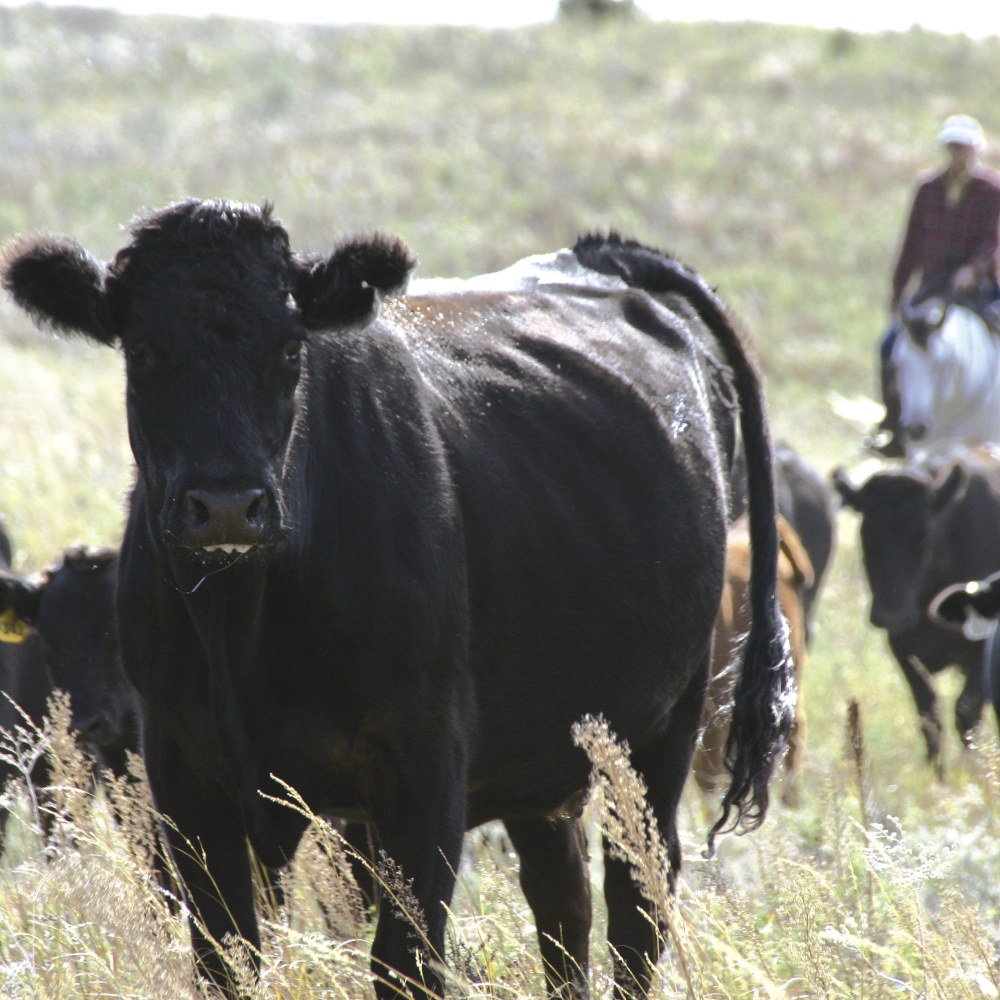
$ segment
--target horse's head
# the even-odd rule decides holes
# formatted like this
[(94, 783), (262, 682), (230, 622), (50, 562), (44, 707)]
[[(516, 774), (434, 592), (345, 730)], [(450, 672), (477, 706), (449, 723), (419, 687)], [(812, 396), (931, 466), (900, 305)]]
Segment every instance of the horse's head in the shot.
[(917, 297), (902, 303), (899, 318), (914, 344), (926, 351), (930, 336), (942, 327), (951, 303), (945, 296), (937, 294), (921, 298)]
[(963, 438), (995, 440), (1000, 432), (1000, 380), (997, 375), (1000, 358), (1000, 340), (991, 334), (982, 319), (974, 310), (939, 295), (932, 295), (909, 304), (900, 311), (901, 326), (892, 348), (892, 360), (900, 401), (899, 433), (908, 440), (924, 448), (939, 441)]

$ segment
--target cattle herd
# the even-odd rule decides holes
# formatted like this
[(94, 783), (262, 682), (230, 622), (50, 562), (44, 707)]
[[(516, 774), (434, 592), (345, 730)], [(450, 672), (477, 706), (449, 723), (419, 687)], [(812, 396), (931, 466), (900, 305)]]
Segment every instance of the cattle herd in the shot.
[[(371, 959), (377, 996), (440, 996), (446, 920), (465, 830), (499, 819), (519, 856), (521, 885), (533, 913), (549, 991), (586, 996), (592, 911), (582, 814), (590, 768), (571, 731), (582, 718), (600, 715), (629, 747), (669, 856), (671, 887), (681, 863), (675, 813), (689, 770), (721, 809), (711, 838), (764, 820), (772, 774), (787, 749), (782, 797), (793, 804), (806, 719), (794, 692), (810, 645), (818, 598), (835, 549), (836, 500), (858, 512), (872, 613), (911, 688), (932, 763), (940, 762), (942, 728), (929, 675), (957, 665), (966, 679), (954, 713), (963, 741), (981, 718), (993, 617), (1000, 611), (1000, 534), (978, 528), (1000, 517), (1000, 460), (987, 446), (889, 465), (857, 485), (840, 469), (829, 482), (786, 445), (772, 443), (756, 366), (718, 298), (698, 274), (666, 255), (615, 235), (582, 237), (574, 247), (465, 282), (409, 282), (415, 259), (401, 239), (383, 234), (352, 239), (325, 255), (297, 253), (269, 205), (186, 201), (140, 218), (114, 259), (101, 262), (69, 237), (16, 238), (2, 252), (4, 289), (39, 322), (123, 351), (126, 369), (126, 413), (137, 473), (118, 550), (65, 549), (39, 577), (11, 572), (12, 541), (0, 530), (0, 727), (41, 720), (55, 688), (69, 692), (74, 729), (101, 769), (124, 775), (129, 752), (141, 755), (189, 912), (195, 968), (228, 996), (240, 993), (216, 944), (232, 933), (260, 949), (250, 849), (267, 871), (287, 865), (307, 825), (300, 812), (277, 803), (289, 786), (317, 813), (342, 818), (403, 872), (427, 925), (418, 941), (394, 906), (379, 907)], [(605, 857), (607, 928), (619, 997), (645, 996), (666, 934), (623, 862), (610, 850)], [(30, 778), (42, 790), (49, 781), (44, 758)]]

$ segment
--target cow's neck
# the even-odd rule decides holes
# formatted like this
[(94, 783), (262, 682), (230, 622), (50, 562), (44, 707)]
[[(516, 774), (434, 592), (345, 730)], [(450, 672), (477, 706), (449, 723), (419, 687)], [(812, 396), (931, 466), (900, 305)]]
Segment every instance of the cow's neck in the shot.
[(269, 823), (259, 793), (263, 778), (249, 733), (245, 705), (255, 697), (258, 674), (256, 666), (257, 635), (253, 624), (259, 622), (265, 575), (263, 563), (259, 558), (254, 564), (231, 566), (229, 571), (213, 574), (193, 593), (181, 594), (196, 636), (204, 670), (204, 695), (213, 730), (208, 736), (213, 745), (208, 748), (227, 777), (226, 785), (235, 791), (249, 836), (255, 844), (269, 843), (272, 838)]

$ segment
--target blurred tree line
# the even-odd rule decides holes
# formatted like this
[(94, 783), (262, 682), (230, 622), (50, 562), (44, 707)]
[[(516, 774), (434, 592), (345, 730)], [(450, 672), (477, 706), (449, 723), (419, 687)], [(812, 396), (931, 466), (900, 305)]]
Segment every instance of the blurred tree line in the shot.
[(620, 19), (628, 19), (637, 17), (638, 11), (633, 0), (560, 0), (556, 16), (561, 19), (584, 19), (601, 20), (613, 18)]

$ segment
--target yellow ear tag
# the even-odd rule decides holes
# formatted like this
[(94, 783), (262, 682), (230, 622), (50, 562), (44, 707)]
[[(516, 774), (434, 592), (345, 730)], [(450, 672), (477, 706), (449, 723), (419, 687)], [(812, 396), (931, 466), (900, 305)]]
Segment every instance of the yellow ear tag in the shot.
[(13, 607), (8, 609), (0, 614), (0, 642), (15, 643), (21, 643), (29, 636), (29, 624), (16, 617)]

